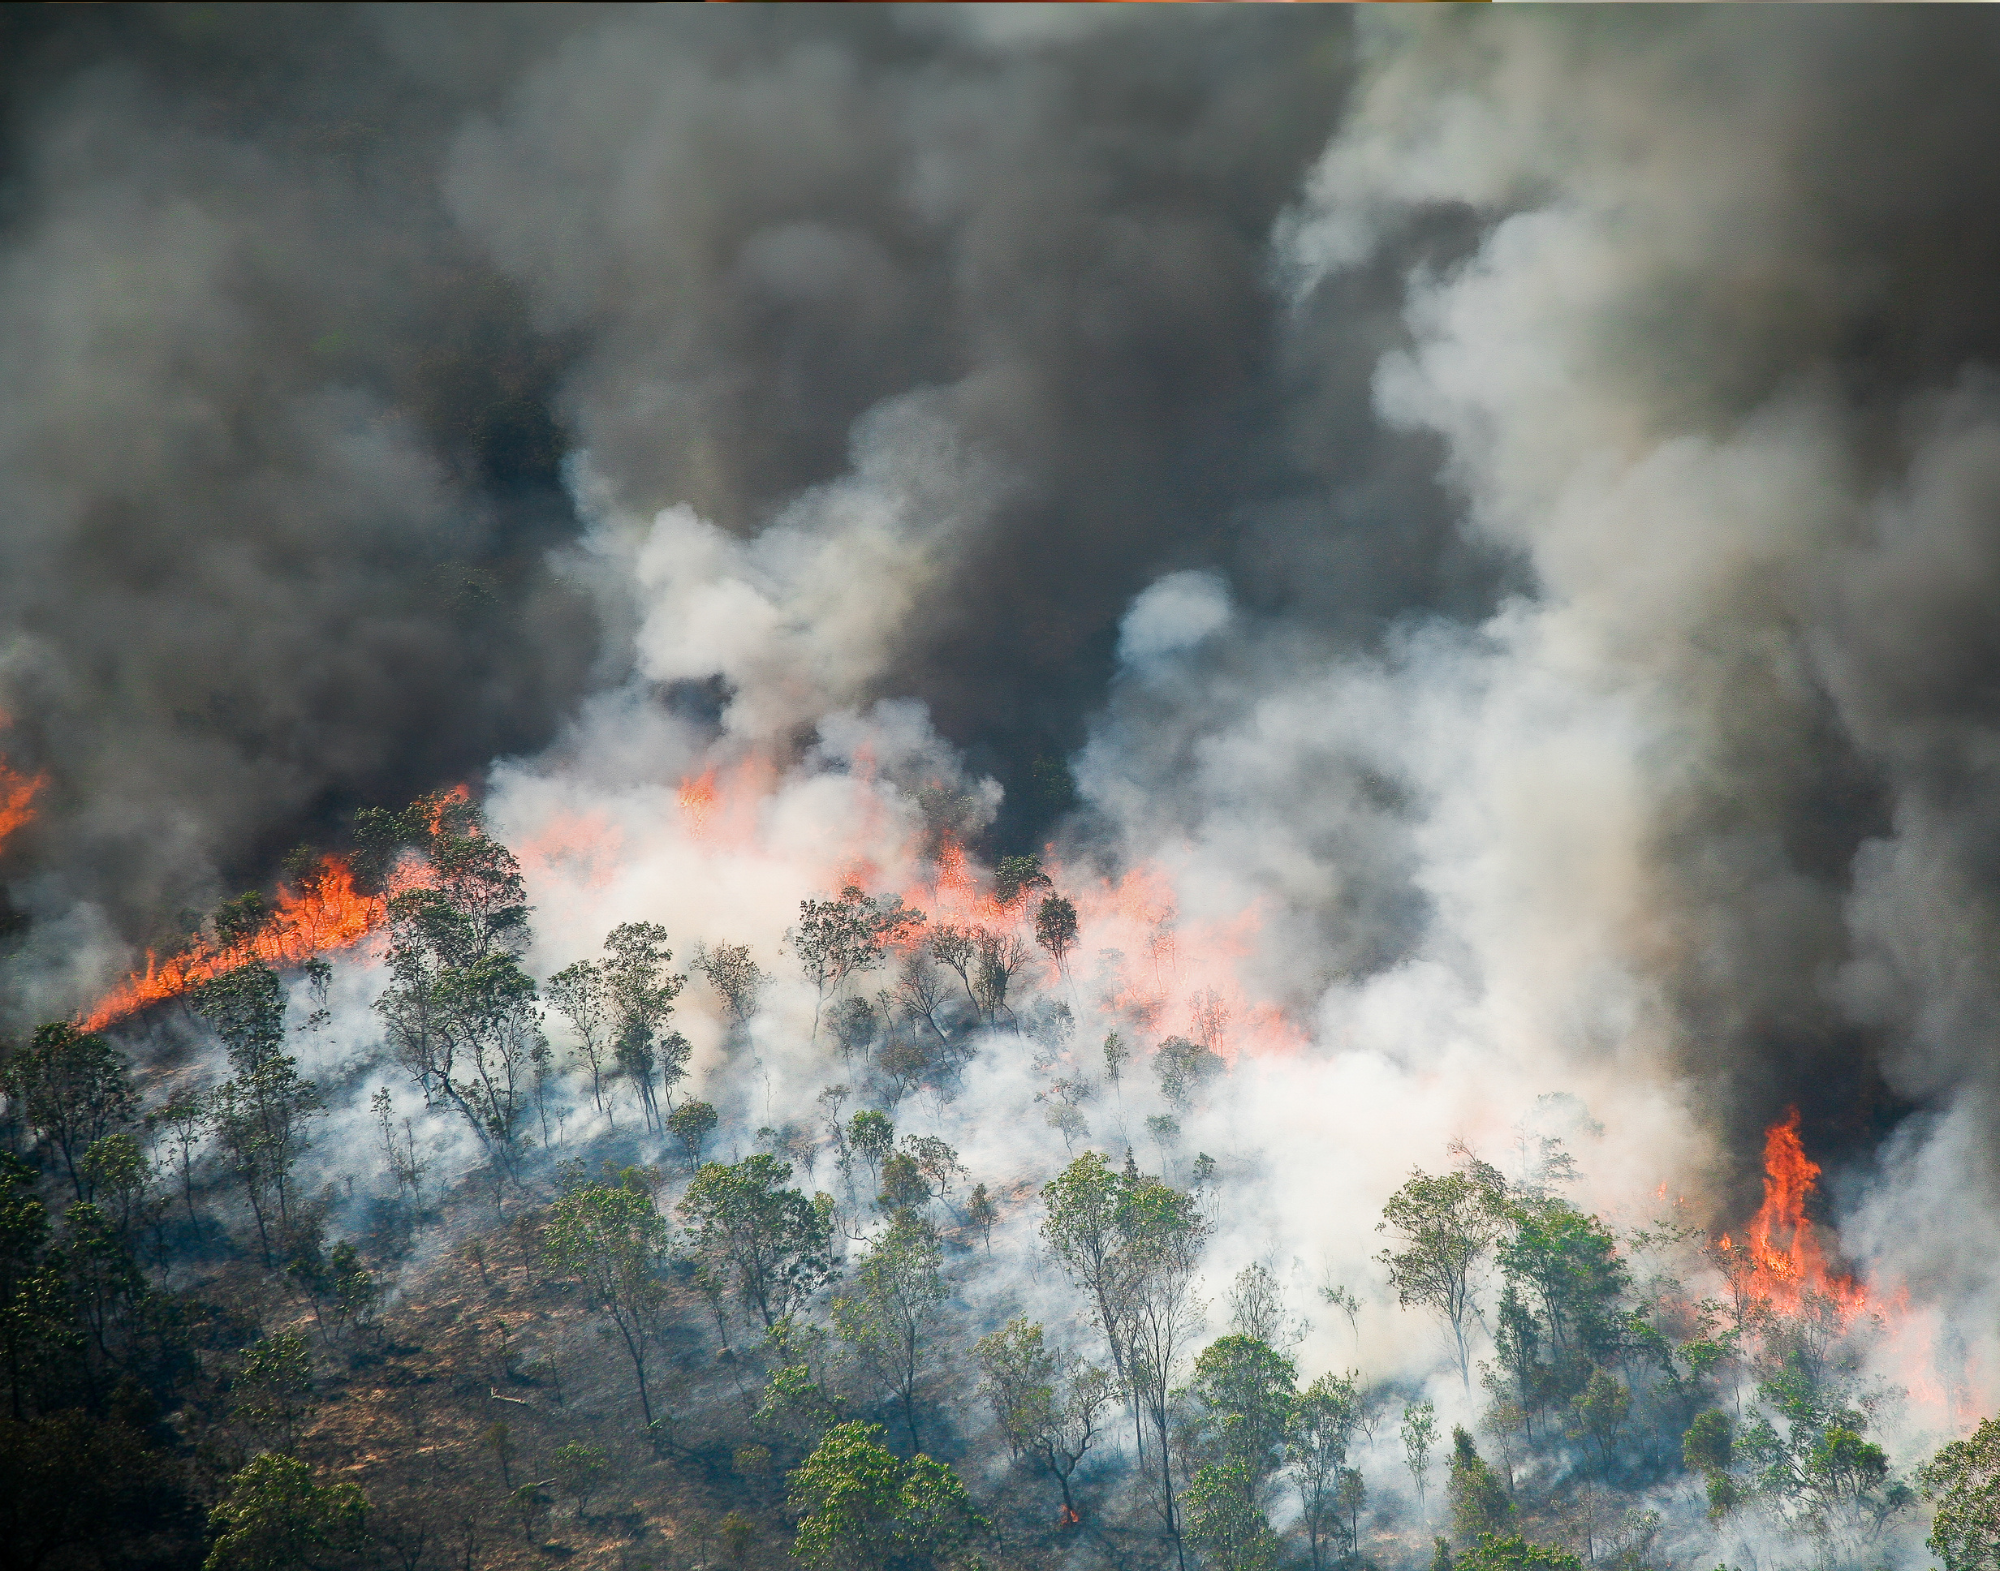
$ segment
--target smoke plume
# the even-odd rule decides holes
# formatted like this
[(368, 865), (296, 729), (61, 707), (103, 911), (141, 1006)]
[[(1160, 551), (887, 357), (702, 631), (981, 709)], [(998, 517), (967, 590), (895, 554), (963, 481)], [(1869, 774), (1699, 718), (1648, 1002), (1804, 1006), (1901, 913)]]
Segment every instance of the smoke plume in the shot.
[[(1158, 1035), (1208, 1033), (1236, 1068), (1160, 1161), (1216, 1157), (1246, 1220), (1223, 1252), (1362, 1281), (1387, 1192), (1456, 1137), (1497, 1155), (1553, 1132), (1575, 1142), (1591, 1204), (1634, 1221), (1667, 1189), (1723, 1225), (1753, 1210), (1761, 1131), (1793, 1105), (1834, 1176), (1855, 1257), (1972, 1319), (1996, 1288), (1952, 1230), (1991, 1230), (2000, 826), (1992, 606), (2000, 587), (1995, 23), (1967, 13), (1362, 16), (1280, 8), (728, 9), (148, 13), (13, 26), (0, 279), (0, 684), (9, 760), (49, 776), (38, 819), (7, 849), (21, 1015), (76, 1007), (125, 957), (351, 810), (471, 775), (528, 872), (543, 977), (628, 919), (664, 922), (678, 947), (747, 942), (774, 981), (743, 1030), (697, 985), (686, 1002), (697, 1082), (731, 1086), (726, 1139), (806, 1117), (838, 1068), (784, 944), (800, 902), (853, 880), (950, 914), (940, 848), (1041, 852), (1083, 911), (1083, 947), (1044, 981), (1051, 1010), (976, 1064), (934, 1122), (981, 1168), (1027, 1181), (1062, 1160), (1073, 1132), (1020, 1115), (1141, 1000)], [(360, 1103), (372, 1027), (356, 969), (326, 1049)], [(1105, 1087), (1086, 1115), (1099, 1141), (1143, 1144), (1149, 1092)], [(1425, 1371), (1385, 1310), (1354, 1330), (1377, 1363)]]

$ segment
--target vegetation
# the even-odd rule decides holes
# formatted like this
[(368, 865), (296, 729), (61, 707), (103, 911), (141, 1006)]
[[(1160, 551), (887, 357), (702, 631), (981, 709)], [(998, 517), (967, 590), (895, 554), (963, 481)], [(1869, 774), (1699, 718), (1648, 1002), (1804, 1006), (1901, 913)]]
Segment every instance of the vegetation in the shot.
[[(291, 1002), (327, 979), (250, 963), (209, 980), (175, 1018), (193, 1067), (147, 1062), (116, 1040), (50, 1024), (0, 1060), (0, 1533), (24, 1567), (184, 1568), (769, 1567), (1331, 1571), (1331, 1567), (1660, 1568), (1742, 1529), (1799, 1545), (1798, 1564), (1871, 1566), (1923, 1531), (1948, 1571), (2000, 1564), (2000, 1430), (1991, 1419), (1905, 1477), (1881, 1433), (1891, 1394), (1862, 1377), (1863, 1321), (1814, 1296), (1780, 1311), (1686, 1228), (1625, 1234), (1558, 1192), (1571, 1166), (1551, 1141), (1519, 1180), (1457, 1146), (1441, 1173), (1415, 1169), (1382, 1207), (1381, 1288), (1320, 1287), (1361, 1363), (1366, 1316), (1407, 1313), (1438, 1354), (1427, 1383), (1331, 1366), (1275, 1260), (1214, 1283), (1218, 1239), (1243, 1232), (1227, 1167), (1178, 1144), (1225, 1065), (1226, 1008), (1212, 993), (1191, 1000), (1186, 1036), (1131, 1016), (1098, 1047), (1075, 1045), (1077, 910), (1033, 858), (1008, 864), (982, 929), (939, 922), (854, 886), (803, 907), (788, 946), (841, 1073), (806, 1119), (754, 1129), (762, 1003), (777, 986), (743, 944), (695, 949), (716, 1049), (693, 1082), (669, 934), (633, 921), (537, 986), (520, 867), (455, 794), (361, 825), (389, 914), (378, 1058), (317, 1084)], [(1042, 1077), (1074, 1153), (1032, 1182), (975, 1167), (924, 1122), (981, 1054), (1016, 1055)], [(264, 908), (238, 898), (216, 916), (217, 931), (255, 933)], [(1151, 1128), (1162, 1171), (1146, 1172), (1123, 1133)]]

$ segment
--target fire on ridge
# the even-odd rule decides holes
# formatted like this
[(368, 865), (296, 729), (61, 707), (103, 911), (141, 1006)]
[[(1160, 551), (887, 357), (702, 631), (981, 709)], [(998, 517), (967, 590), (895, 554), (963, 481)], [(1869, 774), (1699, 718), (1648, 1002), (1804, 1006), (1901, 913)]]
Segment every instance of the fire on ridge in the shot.
[(193, 946), (161, 963), (149, 950), (145, 972), (133, 974), (77, 1022), (84, 1031), (98, 1031), (153, 1004), (177, 997), (239, 967), (258, 961), (277, 967), (296, 967), (318, 955), (352, 946), (386, 920), (387, 899), (357, 891), (346, 859), (330, 856), (295, 890), (280, 886), (276, 911), (252, 933), (227, 945), (200, 937)]

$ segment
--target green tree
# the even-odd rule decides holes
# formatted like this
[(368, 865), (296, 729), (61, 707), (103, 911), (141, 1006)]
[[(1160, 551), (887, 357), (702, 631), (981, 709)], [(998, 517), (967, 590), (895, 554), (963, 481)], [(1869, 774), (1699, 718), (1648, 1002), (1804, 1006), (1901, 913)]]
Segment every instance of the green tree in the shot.
[(972, 991), (975, 1003), (990, 1026), (1003, 1010), (1014, 1016), (1007, 1002), (1013, 979), (1025, 966), (1030, 957), (1028, 948), (1019, 937), (1011, 933), (982, 930), (974, 932), (977, 963), (972, 980)]
[(812, 1445), (843, 1418), (844, 1403), (833, 1389), (826, 1362), (827, 1332), (788, 1316), (777, 1320), (767, 1335), (764, 1349), (775, 1365), (754, 1416), (756, 1423)]
[(1054, 1478), (1062, 1494), (1065, 1520), (1072, 1523), (1082, 1520), (1071, 1486), (1076, 1470), (1100, 1434), (1103, 1415), (1114, 1399), (1114, 1384), (1110, 1373), (1045, 1345), (1043, 1327), (1016, 1316), (1003, 1329), (981, 1340), (974, 1351), (985, 1378), (981, 1390), (992, 1404), (998, 1424), (1015, 1457), (1027, 1457)]
[(267, 1453), (254, 1458), (230, 1480), (228, 1495), (210, 1514), (213, 1546), (202, 1571), (338, 1571), (361, 1564), (365, 1546), (367, 1502), (356, 1484), (315, 1485), (304, 1461)]
[(1244, 1473), (1259, 1490), (1284, 1462), (1285, 1443), (1297, 1399), (1295, 1363), (1263, 1340), (1236, 1333), (1213, 1342), (1197, 1357), (1186, 1393), (1190, 1408), (1185, 1431), (1194, 1454), (1216, 1462), (1242, 1463)]
[(535, 985), (517, 958), (529, 939), (524, 885), (516, 857), (485, 833), (479, 813), (471, 804), (433, 796), (392, 821), (364, 816), (364, 832), (395, 838), (419, 851), (427, 865), (427, 882), (392, 895), (388, 903), (390, 985), (375, 1003), (399, 1060), (424, 1092), (428, 1105), (451, 1107), (464, 1118), (502, 1172), (512, 1170), (520, 1123), (528, 1111), (535, 1051), (544, 1044)]
[(865, 1161), (879, 1186), (882, 1169), (893, 1149), (894, 1127), (889, 1118), (878, 1109), (863, 1109), (854, 1114), (847, 1128), (846, 1137), (848, 1146)]
[(230, 1166), (243, 1188), (257, 1226), (260, 1249), (267, 1267), (277, 1264), (272, 1235), (274, 1224), (280, 1240), (289, 1243), (295, 1222), (291, 1173), (309, 1145), (309, 1125), (325, 1112), (325, 1100), (316, 1082), (300, 1075), (296, 1059), (284, 1053), (286, 994), (277, 972), (260, 963), (251, 963), (215, 977), (190, 994), (190, 1005), (213, 1027), (226, 1048), (235, 1075), (214, 1089), (207, 1103), (208, 1122)]
[(590, 1073), (593, 1102), (599, 1111), (610, 1115), (602, 1092), (605, 1070), (613, 1063), (610, 996), (603, 968), (597, 961), (581, 960), (564, 967), (551, 975), (544, 989), (549, 1002), (570, 1025), (578, 1051)]
[(1423, 1509), (1428, 1487), (1428, 1460), (1436, 1438), (1435, 1405), (1426, 1400), (1405, 1405), (1401, 1434), (1407, 1468), (1411, 1474), (1420, 1514)]
[(1473, 1158), (1458, 1171), (1433, 1177), (1417, 1169), (1389, 1200), (1377, 1230), (1392, 1232), (1402, 1247), (1380, 1254), (1401, 1305), (1428, 1307), (1442, 1316), (1452, 1338), (1463, 1381), (1469, 1387), (1471, 1327), (1478, 1313), (1475, 1298), (1480, 1270), (1506, 1225), (1505, 1186), (1497, 1171)]
[(130, 1133), (120, 1131), (101, 1137), (86, 1150), (81, 1165), (87, 1184), (116, 1223), (120, 1240), (129, 1248), (139, 1227), (143, 1226), (154, 1209), (148, 1202), (147, 1191), (153, 1172), (137, 1139)]
[(1718, 1409), (1711, 1409), (1698, 1414), (1683, 1437), (1683, 1459), (1689, 1470), (1700, 1473), (1727, 1470), (1731, 1463), (1733, 1435), (1731, 1422), (1727, 1414)]
[(921, 1448), (918, 1417), (920, 1390), (928, 1375), (946, 1295), (940, 1272), (943, 1251), (934, 1227), (912, 1210), (899, 1210), (854, 1271), (850, 1290), (833, 1298), (832, 1315), (836, 1329), (859, 1367), (873, 1383), (894, 1399), (902, 1412), (913, 1452)]
[(974, 1186), (966, 1208), (966, 1218), (968, 1225), (978, 1230), (989, 1254), (991, 1253), (991, 1230), (998, 1220), (998, 1209), (984, 1182)]
[(1130, 1286), (1119, 1224), (1119, 1208), (1128, 1180), (1108, 1165), (1100, 1153), (1088, 1152), (1072, 1161), (1041, 1193), (1047, 1212), (1042, 1229), (1044, 1240), (1069, 1278), (1089, 1299), (1093, 1318), (1105, 1339), (1116, 1379), (1133, 1399), (1132, 1411), (1136, 1438), (1143, 1459), (1144, 1436), (1131, 1377), (1126, 1303)]
[(1223, 1070), (1223, 1061), (1205, 1046), (1182, 1036), (1171, 1036), (1161, 1043), (1154, 1055), (1153, 1066), (1163, 1094), (1170, 1104), (1183, 1114), (1187, 1112), (1198, 1088)]
[(1924, 1499), (1935, 1503), (1935, 1519), (1926, 1545), (1944, 1562), (1945, 1571), (1991, 1571), (2000, 1565), (2000, 1420), (1983, 1419), (1970, 1437), (1946, 1444), (1918, 1470), (1917, 1480)]
[(1360, 1545), (1360, 1516), (1366, 1502), (1366, 1487), (1364, 1478), (1358, 1470), (1344, 1467), (1339, 1474), (1336, 1495), (1336, 1503), (1341, 1534), (1345, 1541), (1347, 1558), (1358, 1557)]
[(1622, 1302), (1630, 1281), (1611, 1234), (1594, 1218), (1550, 1195), (1527, 1195), (1506, 1207), (1511, 1229), (1497, 1251), (1504, 1282), (1498, 1313), (1498, 1363), (1512, 1382), (1531, 1437), (1537, 1417), (1549, 1409), (1569, 1412), (1571, 1436), (1588, 1441), (1605, 1467), (1611, 1463), (1613, 1442), (1629, 1408), (1630, 1394), (1603, 1367), (1627, 1350), (1629, 1317)]
[(1301, 1523), (1307, 1535), (1309, 1559), (1315, 1571), (1321, 1571), (1337, 1521), (1340, 1481), (1360, 1414), (1356, 1373), (1341, 1376), (1325, 1374), (1314, 1380), (1294, 1401), (1287, 1426), (1285, 1454), (1301, 1504)]
[(598, 1490), (608, 1466), (608, 1454), (602, 1446), (571, 1440), (557, 1447), (553, 1455), (554, 1473), (561, 1487), (575, 1502), (577, 1520), (583, 1520), (589, 1498)]
[(200, 1226), (193, 1200), (192, 1173), (195, 1153), (208, 1133), (210, 1119), (208, 1105), (199, 1094), (178, 1090), (150, 1119), (170, 1153), (173, 1164), (181, 1179), (185, 1208), (191, 1228)]
[(895, 1152), (888, 1157), (882, 1167), (881, 1189), (876, 1203), (882, 1210), (890, 1213), (927, 1207), (932, 1197), (930, 1186), (914, 1158), (907, 1153)]
[(225, 1046), (238, 1073), (282, 1052), (285, 1039), (287, 1003), (284, 987), (276, 971), (262, 962), (251, 962), (219, 974), (192, 991), (188, 997), (191, 1008), (211, 1026)]
[(1284, 1563), (1283, 1548), (1256, 1496), (1257, 1487), (1249, 1466), (1240, 1460), (1201, 1465), (1189, 1482), (1185, 1500), (1186, 1537), (1206, 1564), (1229, 1571), (1274, 1571)]
[(303, 1334), (280, 1331), (248, 1347), (232, 1383), (233, 1415), (288, 1448), (295, 1441), (300, 1425), (313, 1409), (313, 1375), (310, 1349)]
[(1469, 1544), (1500, 1531), (1512, 1517), (1514, 1507), (1498, 1477), (1478, 1453), (1471, 1434), (1462, 1427), (1454, 1427), (1447, 1496), (1454, 1532), (1461, 1543)]
[(1600, 1464), (1608, 1470), (1614, 1459), (1616, 1440), (1630, 1411), (1632, 1400), (1630, 1390), (1602, 1367), (1592, 1371), (1583, 1391), (1575, 1399), (1573, 1405), (1574, 1424), (1571, 1432), (1584, 1438), (1596, 1453)]
[(793, 1168), (761, 1152), (732, 1165), (705, 1164), (697, 1173), (678, 1209), (688, 1229), (689, 1252), (703, 1271), (719, 1288), (732, 1287), (741, 1307), (759, 1317), (765, 1330), (803, 1305), (834, 1273), (832, 1254), (832, 1201), (823, 1195), (810, 1198), (787, 1186)]
[(278, 1263), (273, 1234), (282, 1243), (292, 1232), (291, 1179), (294, 1167), (308, 1145), (308, 1123), (324, 1114), (324, 1099), (316, 1083), (299, 1075), (294, 1058), (278, 1053), (214, 1087), (207, 1104), (210, 1124), (229, 1168), (241, 1184), (256, 1225), (262, 1258), (267, 1267)]
[(1065, 968), (1067, 956), (1074, 949), (1079, 933), (1078, 914), (1073, 903), (1059, 894), (1050, 894), (1041, 901), (1037, 909), (1034, 926), (1037, 942), (1050, 956), (1060, 972)]
[(758, 996), (766, 980), (764, 973), (755, 962), (747, 945), (722, 943), (711, 948), (697, 944), (693, 959), (693, 969), (705, 979), (723, 1001), (733, 1025), (739, 1028), (745, 1025), (755, 1010)]
[(1052, 888), (1052, 881), (1042, 868), (1038, 857), (1030, 854), (1002, 856), (995, 867), (995, 898), (1002, 907), (1014, 905), (1024, 894)]
[(632, 1364), (646, 1424), (653, 1422), (647, 1378), (648, 1359), (664, 1297), (668, 1225), (644, 1191), (626, 1186), (582, 1185), (559, 1197), (543, 1233), (544, 1256), (552, 1268), (577, 1280), (588, 1301), (622, 1343)]
[(6, 1564), (24, 1571), (57, 1571), (194, 1565), (201, 1553), (203, 1514), (189, 1492), (186, 1468), (129, 1424), (73, 1409), (33, 1420), (0, 1419), (0, 1539)]
[(1519, 1535), (1502, 1536), (1490, 1531), (1480, 1535), (1475, 1545), (1455, 1561), (1458, 1571), (1583, 1571), (1583, 1564), (1576, 1556), (1556, 1547), (1530, 1543)]
[(792, 1554), (816, 1571), (932, 1571), (948, 1563), (987, 1525), (970, 1505), (961, 1481), (949, 1467), (921, 1454), (904, 1463), (879, 1444), (880, 1426), (850, 1421), (833, 1428), (788, 1480), (788, 1502), (800, 1520)]
[(665, 928), (653, 923), (628, 921), (614, 928), (604, 942), (608, 958), (603, 966), (610, 1001), (612, 1036), (617, 1064), (639, 1090), (642, 1110), (655, 1128), (661, 1119), (654, 1093), (655, 1075), (671, 1109), (673, 1086), (684, 1076), (688, 1050), (686, 1039), (666, 1028), (687, 978), (666, 970), (672, 956)]
[(1893, 1480), (1883, 1448), (1865, 1438), (1866, 1417), (1824, 1386), (1806, 1352), (1795, 1348), (1786, 1354), (1783, 1364), (1756, 1388), (1762, 1409), (1747, 1417), (1734, 1451), (1754, 1468), (1753, 1485), (1757, 1493), (1800, 1524), (1814, 1531), (1826, 1525), (1833, 1513), (1852, 1508), (1871, 1510), (1880, 1518), (1908, 1503), (1908, 1487)]
[(62, 1242), (47, 1255), (50, 1268), (61, 1278), (75, 1323), (84, 1332), (85, 1366), (103, 1368), (122, 1363), (121, 1350), (129, 1348), (143, 1331), (146, 1312), (155, 1305), (143, 1275), (112, 1218), (94, 1202), (74, 1203), (64, 1215)]
[[(1238, 1333), (1218, 1339), (1198, 1356), (1184, 1398), (1189, 1411), (1182, 1435), (1190, 1454), (1201, 1463), (1194, 1476), (1203, 1486), (1197, 1491), (1191, 1482), (1188, 1521), (1189, 1537), (1204, 1555), (1223, 1564), (1258, 1563), (1263, 1545), (1272, 1541), (1266, 1510), (1270, 1480), (1285, 1459), (1284, 1446), (1296, 1399), (1294, 1362), (1257, 1337)], [(1233, 1508), (1221, 1498), (1225, 1489), (1236, 1489), (1243, 1499)]]
[(1154, 1439), (1153, 1463), (1159, 1488), (1159, 1506), (1166, 1531), (1179, 1544), (1180, 1531), (1169, 1442), (1173, 1390), (1187, 1346), (1200, 1327), (1199, 1304), (1194, 1293), (1195, 1276), (1210, 1228), (1193, 1197), (1148, 1176), (1134, 1174), (1123, 1179), (1117, 1209), (1119, 1298), (1128, 1340), (1128, 1376)]
[(984, 1017), (974, 979), (980, 945), (974, 931), (947, 922), (931, 930), (927, 946), (929, 955), (959, 977), (969, 1004)]
[(382, 1292), (372, 1273), (365, 1267), (353, 1243), (343, 1240), (332, 1249), (329, 1260), (336, 1331), (366, 1323), (372, 1314)]
[(707, 1140), (719, 1123), (718, 1111), (710, 1104), (696, 1100), (689, 1100), (670, 1112), (666, 1121), (668, 1131), (680, 1142), (687, 1155), (690, 1169), (699, 1169), (702, 1164), (702, 1153)]
[(64, 1363), (80, 1341), (62, 1272), (49, 1256), (49, 1220), (47, 1210), (37, 1193), (37, 1173), (27, 1164), (9, 1153), (0, 1153), (0, 1355), (5, 1361), (11, 1416), (17, 1421), (25, 1416), (38, 1375), (46, 1368)]
[(24, 1123), (53, 1147), (62, 1162), (77, 1200), (89, 1198), (88, 1180), (81, 1166), (84, 1155), (95, 1142), (136, 1119), (139, 1100), (123, 1057), (102, 1037), (83, 1033), (70, 1023), (56, 1022), (37, 1028), (28, 1046), (8, 1053), (0, 1063), (0, 1088), (17, 1103)]

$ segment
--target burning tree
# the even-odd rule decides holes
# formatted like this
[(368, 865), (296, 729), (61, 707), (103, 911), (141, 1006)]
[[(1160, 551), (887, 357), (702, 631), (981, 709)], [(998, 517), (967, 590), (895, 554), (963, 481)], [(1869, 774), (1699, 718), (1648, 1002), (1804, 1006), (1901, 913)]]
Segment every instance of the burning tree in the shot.
[(800, 962), (806, 977), (814, 983), (817, 996), (812, 1033), (815, 1042), (821, 1011), (828, 996), (838, 991), (849, 977), (880, 965), (889, 945), (908, 940), (925, 919), (923, 913), (904, 906), (899, 896), (885, 899), (868, 896), (857, 884), (844, 885), (836, 901), (805, 900), (800, 907), (800, 921), (786, 934), (786, 942)]

